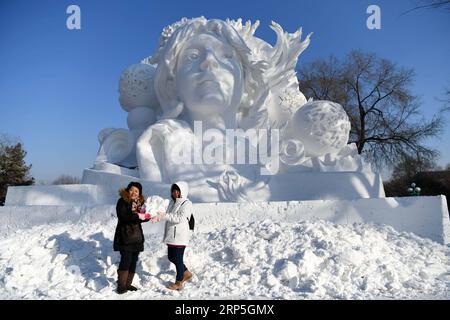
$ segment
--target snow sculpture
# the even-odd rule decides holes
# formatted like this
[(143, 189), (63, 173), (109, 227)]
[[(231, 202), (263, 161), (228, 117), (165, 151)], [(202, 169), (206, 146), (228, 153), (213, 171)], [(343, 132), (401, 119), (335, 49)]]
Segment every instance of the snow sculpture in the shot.
[[(94, 174), (111, 173), (136, 177), (145, 182), (168, 184), (178, 179), (190, 182), (193, 198), (204, 199), (213, 193), (221, 201), (269, 200), (272, 194), (271, 185), (279, 174), (309, 172), (372, 172), (357, 153), (354, 145), (347, 145), (351, 123), (341, 105), (328, 101), (310, 101), (299, 91), (295, 69), (299, 55), (309, 46), (311, 33), (302, 40), (302, 28), (293, 33), (286, 32), (274, 21), (271, 26), (277, 36), (276, 44), (272, 46), (254, 35), (260, 22), (242, 24), (242, 20), (211, 20), (201, 17), (190, 19), (184, 18), (164, 29), (155, 53), (126, 69), (119, 80), (120, 104), (128, 114), (128, 129), (105, 129), (99, 134), (100, 148), (93, 168)], [(240, 152), (247, 162), (236, 161)], [(231, 131), (235, 134), (230, 140), (228, 135)]]
[(162, 212), (166, 211), (169, 205), (169, 200), (163, 198), (159, 196), (151, 196), (146, 199), (145, 205), (146, 213), (149, 213), (152, 217), (156, 216), (158, 211)]

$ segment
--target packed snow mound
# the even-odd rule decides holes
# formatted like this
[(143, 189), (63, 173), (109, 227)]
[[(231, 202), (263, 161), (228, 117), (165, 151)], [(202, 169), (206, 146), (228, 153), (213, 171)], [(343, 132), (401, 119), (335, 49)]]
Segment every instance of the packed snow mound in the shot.
[(105, 223), (56, 224), (36, 226), (30, 229), (21, 230), (0, 239), (0, 299), (194, 299), (213, 298), (236, 299), (372, 299), (387, 298), (404, 299), (422, 297), (450, 299), (450, 247), (407, 233), (399, 233), (391, 227), (365, 224), (341, 225), (319, 220), (294, 223), (278, 222), (267, 220), (231, 226), (202, 233), (195, 232), (185, 255), (185, 263), (194, 275), (192, 281), (187, 283), (182, 291), (176, 292), (164, 288), (175, 279), (175, 268), (167, 259), (167, 248), (162, 242), (162, 235), (157, 232), (146, 236), (145, 251), (141, 253), (134, 284), (141, 290), (118, 296), (115, 292), (119, 254), (111, 249), (116, 222), (115, 218)]

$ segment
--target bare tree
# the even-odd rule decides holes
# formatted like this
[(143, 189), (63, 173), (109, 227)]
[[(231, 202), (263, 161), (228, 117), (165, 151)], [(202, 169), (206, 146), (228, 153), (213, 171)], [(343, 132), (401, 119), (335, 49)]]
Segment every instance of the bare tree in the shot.
[(444, 98), (441, 100), (445, 103), (445, 107), (447, 111), (448, 110), (450, 109), (450, 87), (445, 89)]
[(431, 161), (428, 159), (419, 159), (408, 157), (406, 157), (403, 161), (398, 163), (394, 168), (392, 174), (393, 179), (403, 178), (409, 180), (413, 179), (418, 173), (428, 171), (439, 171), (439, 167), (437, 165), (435, 161)]
[(446, 11), (450, 12), (450, 0), (411, 0), (414, 6), (410, 9), (402, 13), (401, 15), (405, 15), (417, 10), (422, 9), (442, 9)]
[(303, 66), (299, 72), (299, 88), (307, 97), (311, 97), (317, 100), (330, 100), (340, 103), (345, 109), (348, 114), (352, 126), (349, 143), (356, 143), (358, 152), (378, 168), (386, 166), (392, 168), (399, 162), (412, 158), (433, 161), (439, 155), (438, 151), (426, 146), (423, 141), (441, 135), (444, 125), (443, 108), (430, 120), (424, 119), (420, 112), (420, 99), (412, 93), (410, 88), (415, 75), (412, 69), (402, 68), (387, 60), (378, 57), (372, 53), (365, 53), (358, 51), (352, 51), (342, 62), (333, 56), (326, 60), (321, 59)]
[(62, 174), (64, 175), (61, 175), (52, 182), (53, 185), (74, 184), (80, 184), (81, 182), (79, 178), (74, 176), (66, 175)]
[(450, 0), (414, 0), (415, 5), (416, 6), (409, 11), (420, 9), (445, 9), (450, 11)]

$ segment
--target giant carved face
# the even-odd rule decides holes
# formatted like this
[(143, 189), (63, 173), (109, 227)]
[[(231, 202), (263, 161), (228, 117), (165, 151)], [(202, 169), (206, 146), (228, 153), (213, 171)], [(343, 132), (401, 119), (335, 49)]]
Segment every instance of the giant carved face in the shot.
[(200, 113), (207, 115), (212, 114), (221, 114), (225, 112), (235, 112), (241, 100), (243, 89), (243, 74), (241, 62), (234, 48), (227, 43), (220, 40), (214, 35), (204, 33), (195, 36), (189, 39), (185, 44), (180, 53), (177, 61), (176, 76), (176, 88), (178, 96), (184, 103), (186, 108), (190, 111)]

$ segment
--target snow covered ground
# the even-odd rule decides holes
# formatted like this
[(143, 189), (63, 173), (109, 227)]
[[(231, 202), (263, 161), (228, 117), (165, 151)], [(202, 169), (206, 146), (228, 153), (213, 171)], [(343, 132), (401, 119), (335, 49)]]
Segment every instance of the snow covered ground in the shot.
[(185, 256), (185, 262), (194, 274), (193, 280), (180, 292), (173, 292), (164, 288), (175, 278), (175, 268), (167, 260), (165, 247), (161, 242), (160, 228), (153, 228), (154, 232), (146, 235), (145, 251), (141, 254), (135, 283), (141, 290), (118, 296), (114, 291), (119, 254), (112, 250), (112, 241), (116, 222), (115, 218), (103, 222), (58, 223), (35, 226), (29, 229), (21, 229), (0, 238), (0, 299), (201, 299), (205, 298), (244, 299), (402, 299), (421, 298), (450, 299), (450, 247), (407, 233), (399, 233), (391, 227), (366, 224), (340, 225), (320, 220), (291, 223), (266, 220), (233, 225), (195, 233)]

